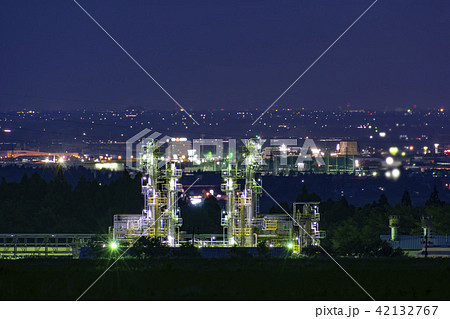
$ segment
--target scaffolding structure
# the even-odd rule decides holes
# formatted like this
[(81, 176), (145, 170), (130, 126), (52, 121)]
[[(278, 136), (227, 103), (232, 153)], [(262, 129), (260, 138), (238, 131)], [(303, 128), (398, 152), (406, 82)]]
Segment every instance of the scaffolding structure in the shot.
[[(221, 191), (225, 193), (226, 204), (221, 216), (221, 225), (223, 229), (223, 240), (220, 245), (224, 247), (256, 247), (259, 241), (273, 247), (285, 246), (299, 253), (305, 247), (318, 244), (321, 238), (325, 238), (325, 232), (319, 230), (319, 224), (320, 218), (318, 202), (302, 202), (294, 203), (294, 221), (288, 216), (271, 214), (264, 216), (259, 213), (259, 198), (262, 192), (261, 179), (257, 177), (257, 173), (263, 165), (260, 138), (244, 141), (247, 151), (243, 156), (244, 161), (239, 165), (231, 152), (227, 157), (227, 166), (222, 171), (222, 178)], [(154, 139), (143, 139), (141, 153), (138, 158), (142, 173), (141, 186), (144, 199), (144, 207), (141, 214), (132, 215), (126, 214), (119, 214), (114, 216), (114, 225), (112, 233), (113, 240), (132, 242), (138, 237), (160, 238), (162, 242), (172, 247), (179, 246), (180, 242), (179, 228), (182, 224), (178, 203), (178, 195), (182, 190), (182, 186), (178, 181), (182, 175), (182, 170), (177, 168), (178, 159), (166, 158), (164, 164), (160, 166), (159, 141)]]
[(93, 234), (0, 234), (0, 258), (9, 257), (69, 257), (78, 258), (80, 253), (81, 247), (85, 247), (88, 243), (95, 235)]
[(234, 234), (238, 232), (236, 228), (236, 223), (239, 214), (236, 207), (238, 190), (240, 190), (240, 185), (238, 182), (238, 178), (241, 178), (242, 173), (243, 172), (237, 169), (237, 164), (231, 164), (229, 161), (227, 169), (222, 170), (222, 177), (226, 183), (221, 184), (221, 191), (225, 192), (227, 197), (225, 209), (222, 213), (221, 220), (221, 224), (224, 229), (224, 245), (232, 246), (236, 243), (234, 238)]
[[(256, 216), (259, 210), (259, 194), (261, 194), (262, 189), (255, 179), (255, 174), (262, 163), (261, 144), (259, 140), (247, 140), (246, 145), (248, 152), (244, 162), (245, 168), (241, 170), (238, 169), (236, 164), (228, 163), (228, 168), (222, 171), (222, 177), (226, 183), (221, 185), (221, 190), (226, 192), (227, 198), (226, 209), (222, 213), (222, 225), (226, 231), (226, 235), (223, 242), (229, 246), (250, 247), (256, 246), (257, 242), (256, 235), (254, 231), (257, 221)], [(238, 179), (244, 179), (244, 187), (242, 191), (239, 191)]]
[(143, 175), (141, 181), (142, 193), (144, 196), (144, 208), (141, 215), (114, 215), (114, 222), (113, 239), (129, 241), (142, 236), (159, 238), (172, 247), (178, 245), (178, 241), (177, 231), (182, 224), (182, 220), (179, 216), (178, 195), (182, 190), (182, 185), (177, 181), (182, 175), (182, 170), (177, 168), (175, 161), (169, 161), (164, 164), (164, 168), (158, 168), (158, 151), (159, 145), (157, 139), (145, 139), (142, 144), (142, 151), (139, 159)]
[(320, 239), (324, 238), (326, 234), (325, 231), (319, 230), (319, 223), (320, 219), (319, 206), (320, 202), (295, 202), (293, 205), (293, 217), (297, 225), (299, 225), (298, 230), (297, 242), (294, 246), (294, 251), (301, 253), (303, 248), (320, 243)]

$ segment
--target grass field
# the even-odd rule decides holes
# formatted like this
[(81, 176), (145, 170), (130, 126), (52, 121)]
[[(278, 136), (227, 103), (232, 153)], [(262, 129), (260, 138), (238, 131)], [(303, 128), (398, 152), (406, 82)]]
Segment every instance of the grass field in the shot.
[[(132, 259), (121, 259), (83, 296), (82, 300), (369, 300), (368, 296), (332, 261), (325, 259), (265, 259), (251, 258), (229, 259), (176, 258), (166, 259), (155, 258), (146, 260)], [(450, 300), (450, 259), (342, 259), (338, 262), (377, 300)], [(62, 259), (30, 259), (26, 260), (0, 260), (0, 300), (75, 300), (107, 267), (111, 262), (105, 259), (82, 260)]]

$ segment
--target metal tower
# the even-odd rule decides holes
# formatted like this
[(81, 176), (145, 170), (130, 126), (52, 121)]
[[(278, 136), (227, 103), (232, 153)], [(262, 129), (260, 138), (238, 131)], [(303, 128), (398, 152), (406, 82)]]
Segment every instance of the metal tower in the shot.
[[(238, 244), (235, 239), (235, 236), (237, 232), (237, 225), (236, 221), (238, 218), (238, 212), (236, 208), (237, 194), (239, 190), (240, 186), (237, 181), (241, 176), (242, 172), (237, 169), (237, 164), (231, 164), (229, 161), (227, 169), (222, 170), (222, 177), (226, 183), (221, 184), (221, 190), (225, 192), (227, 196), (226, 207), (225, 211), (222, 211), (221, 224), (224, 228), (224, 244), (231, 246)], [(226, 236), (225, 234), (226, 229)]]
[(293, 217), (297, 225), (299, 225), (298, 236), (297, 244), (294, 247), (294, 251), (301, 252), (302, 248), (319, 243), (321, 238), (324, 238), (326, 234), (325, 231), (320, 231), (319, 228), (320, 215), (319, 210), (319, 202), (295, 202), (293, 205)]
[(390, 240), (393, 241), (398, 241), (398, 237), (399, 219), (400, 219), (399, 216), (398, 216), (393, 215), (389, 216), (389, 226), (391, 230), (391, 236)]
[(144, 196), (144, 208), (139, 223), (139, 228), (143, 230), (143, 234), (152, 237), (166, 238), (168, 246), (174, 246), (178, 243), (176, 228), (181, 226), (183, 220), (179, 217), (178, 198), (178, 193), (182, 191), (182, 186), (178, 181), (182, 174), (182, 170), (177, 168), (175, 162), (166, 162), (165, 169), (158, 169), (158, 141), (154, 139), (148, 139), (143, 142), (140, 160), (143, 173), (142, 181), (142, 192)]
[[(230, 246), (235, 245), (243, 247), (252, 247), (256, 245), (253, 228), (259, 208), (259, 199), (258, 195), (261, 194), (261, 186), (256, 183), (255, 178), (255, 172), (260, 167), (262, 162), (261, 149), (261, 144), (259, 140), (247, 140), (246, 145), (248, 152), (244, 162), (245, 168), (239, 171), (236, 164), (228, 164), (228, 168), (222, 171), (222, 176), (226, 182), (221, 187), (222, 191), (225, 191), (228, 197), (225, 211), (222, 216), (222, 224), (227, 230), (227, 235), (225, 240)], [(238, 179), (245, 179), (244, 188), (242, 192), (238, 192), (239, 188)]]

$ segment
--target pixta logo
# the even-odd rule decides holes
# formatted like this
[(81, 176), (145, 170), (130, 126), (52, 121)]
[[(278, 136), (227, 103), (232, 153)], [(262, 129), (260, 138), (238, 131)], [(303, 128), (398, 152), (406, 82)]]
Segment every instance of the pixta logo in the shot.
[[(320, 151), (313, 140), (308, 138), (304, 140), (303, 145), (299, 147), (297, 139), (264, 139), (260, 138), (248, 139), (216, 139), (200, 138), (189, 141), (185, 138), (176, 138), (157, 132), (153, 132), (149, 129), (145, 129), (126, 141), (126, 166), (130, 169), (141, 170), (141, 165), (140, 161), (143, 145), (151, 140), (158, 140), (159, 153), (164, 155), (159, 157), (158, 168), (163, 167), (167, 162), (177, 158), (177, 154), (173, 154), (173, 148), (167, 146), (171, 143), (183, 142), (189, 145), (188, 156), (187, 160), (199, 164), (204, 160), (211, 160), (220, 161), (224, 160), (244, 166), (249, 165), (257, 165), (261, 166), (265, 165), (264, 159), (264, 155), (271, 154), (275, 151), (277, 159), (280, 167), (287, 167), (288, 163), (287, 159), (288, 155), (292, 156), (292, 150), (295, 149), (294, 153), (298, 155), (294, 164), (296, 169), (301, 169), (306, 162), (316, 161), (317, 165), (326, 165)], [(201, 149), (209, 148), (211, 151), (206, 155)], [(242, 149), (243, 153), (239, 153), (238, 149)]]
[[(164, 136), (158, 132), (151, 132), (151, 130), (146, 128), (126, 141), (126, 167), (133, 170), (142, 170), (142, 165), (140, 161), (142, 151), (142, 147), (144, 143), (149, 140), (158, 140), (159, 147), (166, 143), (172, 139), (172, 137), (166, 135)], [(158, 162), (158, 168), (162, 168), (166, 162), (166, 157), (163, 158), (165, 159)]]

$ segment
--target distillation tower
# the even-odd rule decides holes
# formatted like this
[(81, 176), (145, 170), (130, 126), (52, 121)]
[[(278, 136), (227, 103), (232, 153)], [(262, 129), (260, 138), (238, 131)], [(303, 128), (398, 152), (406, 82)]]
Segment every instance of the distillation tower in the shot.
[(325, 231), (319, 230), (320, 213), (319, 212), (319, 202), (295, 202), (293, 205), (293, 219), (295, 220), (295, 224), (299, 227), (298, 232), (298, 239), (294, 250), (301, 252), (302, 248), (312, 245), (316, 245), (320, 243), (320, 239), (324, 238), (326, 234)]
[(165, 163), (163, 169), (158, 167), (158, 151), (159, 145), (157, 139), (145, 139), (142, 143), (142, 151), (139, 159), (142, 170), (142, 177), (141, 182), (144, 199), (144, 208), (141, 215), (114, 215), (114, 239), (129, 240), (137, 237), (144, 236), (160, 238), (170, 246), (177, 246), (179, 239), (177, 235), (177, 230), (182, 224), (182, 220), (179, 216), (178, 199), (178, 194), (182, 191), (182, 186), (178, 181), (182, 174), (182, 170), (177, 168), (175, 161), (169, 161)]
[(166, 238), (168, 246), (174, 246), (178, 242), (176, 229), (181, 226), (183, 220), (179, 217), (178, 198), (178, 193), (182, 191), (182, 186), (178, 181), (182, 174), (182, 170), (177, 168), (175, 162), (171, 161), (165, 163), (165, 169), (158, 169), (158, 141), (153, 139), (144, 141), (142, 148), (141, 159), (141, 166), (143, 171), (142, 184), (142, 192), (144, 196), (144, 207), (142, 214), (140, 227), (144, 230), (144, 234), (153, 237)]
[[(255, 247), (260, 240), (271, 247), (285, 245), (296, 252), (301, 253), (302, 248), (320, 243), (320, 239), (325, 238), (325, 232), (319, 229), (320, 214), (318, 202), (294, 202), (293, 217), (268, 214), (259, 214), (259, 198), (262, 192), (262, 187), (259, 180), (255, 176), (262, 166), (261, 139), (245, 140), (248, 152), (243, 154), (244, 162), (238, 165), (230, 152), (226, 170), (222, 170), (223, 183), (220, 188), (226, 195), (226, 203), (221, 218), (221, 224), (223, 228), (223, 246)], [(141, 214), (130, 215), (122, 214), (114, 216), (114, 225), (112, 237), (120, 241), (132, 242), (143, 235), (152, 238), (159, 238), (170, 247), (179, 246), (180, 240), (179, 229), (182, 224), (178, 204), (178, 196), (182, 189), (182, 185), (178, 182), (182, 175), (182, 170), (177, 167), (178, 160), (169, 155), (163, 165), (159, 154), (159, 144), (158, 140), (148, 138), (143, 141), (139, 162), (142, 173), (141, 185), (144, 198), (144, 207)], [(298, 242), (293, 241), (294, 237)]]
[[(225, 182), (221, 186), (221, 190), (226, 192), (227, 198), (226, 209), (222, 214), (222, 225), (226, 230), (226, 235), (223, 242), (229, 246), (253, 247), (257, 244), (254, 232), (254, 228), (259, 207), (259, 194), (261, 194), (261, 186), (255, 181), (255, 174), (262, 162), (261, 149), (261, 144), (259, 140), (247, 140), (246, 144), (248, 152), (244, 162), (245, 168), (241, 170), (237, 168), (237, 164), (228, 163), (228, 168), (222, 171), (222, 176)], [(238, 179), (245, 179), (243, 191), (239, 191), (239, 186)]]

